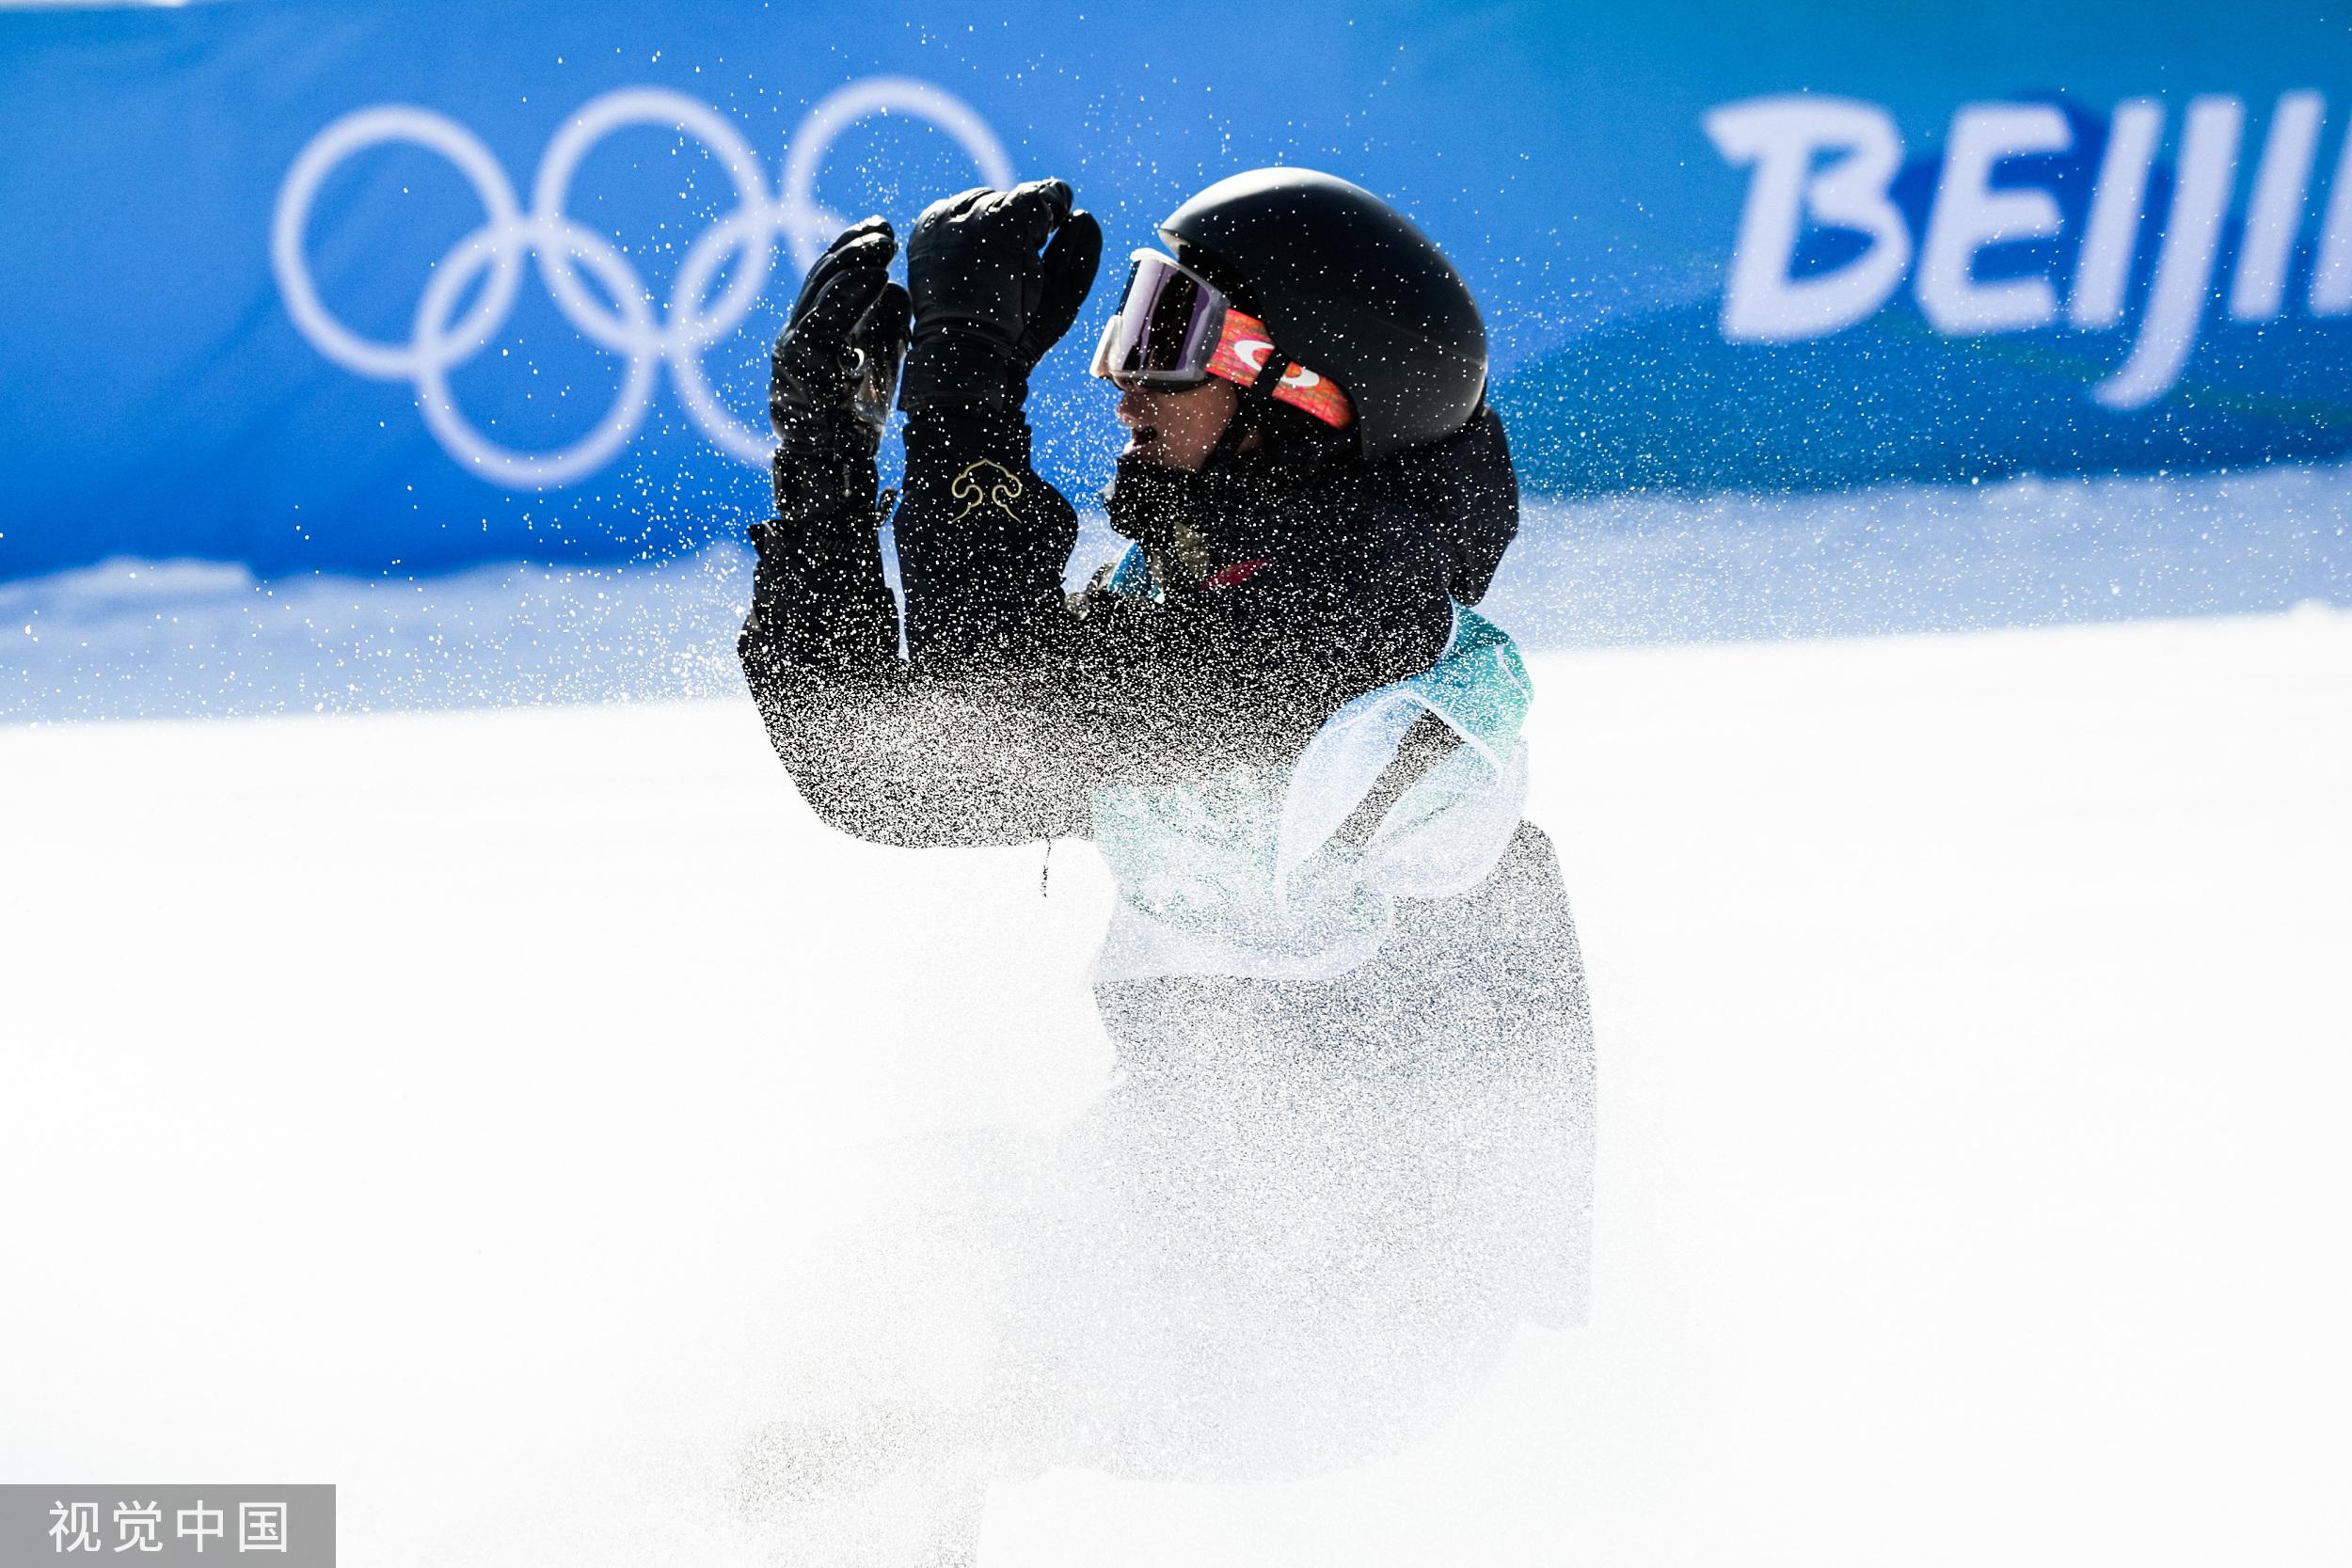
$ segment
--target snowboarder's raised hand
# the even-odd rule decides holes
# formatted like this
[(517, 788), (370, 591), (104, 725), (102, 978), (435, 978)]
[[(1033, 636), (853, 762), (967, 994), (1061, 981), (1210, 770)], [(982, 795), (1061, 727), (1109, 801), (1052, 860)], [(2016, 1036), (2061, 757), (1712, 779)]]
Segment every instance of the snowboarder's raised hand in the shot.
[(910, 333), (908, 293), (888, 278), (888, 266), (898, 252), (895, 235), (883, 218), (871, 217), (842, 232), (810, 268), (787, 323), (771, 354), (771, 418), (780, 444), (772, 464), (778, 515), (788, 521), (804, 521), (850, 503), (862, 513), (871, 509), (877, 482), (873, 462)]
[(1017, 404), (1024, 399), (1028, 372), (1072, 325), (1098, 270), (1104, 238), (1092, 214), (1074, 209), (1072, 188), (1060, 180), (1041, 180), (1000, 191), (979, 186), (934, 203), (920, 215), (908, 240), (908, 259), (914, 325), (902, 403), (910, 410), (943, 402)]

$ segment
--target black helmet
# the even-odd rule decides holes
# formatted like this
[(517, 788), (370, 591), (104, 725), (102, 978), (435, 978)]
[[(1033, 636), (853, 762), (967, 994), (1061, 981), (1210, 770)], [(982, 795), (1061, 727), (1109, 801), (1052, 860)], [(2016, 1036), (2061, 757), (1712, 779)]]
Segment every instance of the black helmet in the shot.
[(1342, 179), (1307, 169), (1270, 166), (1221, 180), (1179, 207), (1158, 229), (1175, 255), (1265, 324), (1279, 354), (1340, 383), (1354, 405), (1359, 451), (1367, 459), (1450, 436), (1464, 428), (1482, 402), (1486, 379), (1486, 341), (1476, 304), (1456, 270), (1415, 225), (1379, 198)]

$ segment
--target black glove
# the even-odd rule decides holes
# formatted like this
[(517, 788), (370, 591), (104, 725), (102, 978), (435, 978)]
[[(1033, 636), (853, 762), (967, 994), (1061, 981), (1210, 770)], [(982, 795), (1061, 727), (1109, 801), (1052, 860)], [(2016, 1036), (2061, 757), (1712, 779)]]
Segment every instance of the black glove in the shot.
[(911, 411), (936, 402), (1020, 404), (1028, 374), (1048, 349), (1069, 330), (1091, 286), (1101, 259), (1103, 233), (1092, 214), (1073, 210), (1071, 187), (1059, 180), (1027, 182), (1007, 192), (977, 187), (933, 204), (920, 215), (909, 238), (908, 258), (914, 326), (901, 404)]
[(862, 515), (872, 511), (878, 479), (874, 459), (888, 415), (891, 390), (910, 336), (907, 291), (888, 279), (887, 269), (898, 249), (888, 223), (874, 216), (842, 232), (811, 267), (771, 356), (771, 416), (779, 445), (771, 465), (778, 518), (800, 524), (850, 507)]

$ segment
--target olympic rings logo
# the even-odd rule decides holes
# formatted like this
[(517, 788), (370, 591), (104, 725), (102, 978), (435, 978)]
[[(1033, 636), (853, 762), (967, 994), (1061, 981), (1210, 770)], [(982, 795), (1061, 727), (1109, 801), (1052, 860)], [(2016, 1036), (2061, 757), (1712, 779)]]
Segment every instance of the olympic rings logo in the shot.
[[(973, 160), (986, 184), (1009, 187), (1014, 179), (1004, 148), (970, 106), (930, 83), (879, 76), (850, 84), (817, 103), (793, 135), (780, 190), (772, 198), (750, 143), (711, 106), (666, 88), (622, 88), (593, 99), (549, 142), (534, 176), (529, 211), (490, 150), (465, 126), (424, 108), (389, 103), (357, 111), (327, 125), (297, 155), (278, 195), (271, 238), (272, 267), (294, 325), (325, 357), (371, 379), (412, 382), (426, 424), (447, 452), (481, 475), (519, 488), (566, 485), (606, 466), (642, 426), (663, 362), (694, 422), (717, 447), (749, 465), (766, 466), (773, 440), (741, 424), (716, 401), (701, 365), (702, 353), (745, 322), (768, 283), (779, 237), (803, 273), (847, 222), (814, 198), (819, 160), (844, 129), (876, 113), (906, 113), (946, 132)], [(305, 251), (305, 228), (322, 183), (348, 157), (386, 143), (407, 143), (441, 154), (467, 179), (484, 206), (486, 221), (435, 266), (416, 307), (409, 341), (396, 344), (359, 336), (322, 303)], [(450, 373), (482, 351), (507, 318), (521, 285), (526, 253), (563, 314), (588, 339), (627, 359), (616, 401), (596, 426), (571, 447), (524, 453), (493, 442), (469, 423), (451, 393)], [(627, 126), (670, 127), (695, 137), (719, 159), (734, 185), (738, 203), (688, 248), (658, 317), (643, 278), (612, 244), (564, 213), (574, 174), (603, 136)], [(742, 258), (715, 301), (708, 296), (723, 264)], [(484, 287), (460, 315), (457, 304), (477, 277)], [(613, 304), (600, 302), (581, 277), (584, 267)]]

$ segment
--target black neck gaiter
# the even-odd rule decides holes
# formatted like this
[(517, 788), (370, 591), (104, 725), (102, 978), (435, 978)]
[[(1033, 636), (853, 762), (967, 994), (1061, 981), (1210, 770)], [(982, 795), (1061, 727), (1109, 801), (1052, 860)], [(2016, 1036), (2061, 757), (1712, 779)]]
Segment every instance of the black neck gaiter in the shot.
[(1312, 483), (1316, 466), (1282, 457), (1279, 431), (1275, 443), (1242, 451), (1245, 439), (1260, 426), (1246, 408), (1228, 429), (1200, 469), (1187, 472), (1142, 458), (1123, 456), (1118, 460), (1113, 484), (1104, 497), (1110, 522), (1118, 531), (1140, 544), (1154, 563), (1175, 560), (1175, 525), (1182, 520), (1200, 540), (1213, 559), (1212, 569), (1245, 561), (1271, 559), (1280, 551), (1284, 536), (1297, 522), (1298, 493)]
[(1278, 493), (1266, 477), (1249, 467), (1216, 462), (1194, 473), (1176, 469), (1148, 460), (1121, 456), (1112, 484), (1104, 499), (1111, 524), (1120, 533), (1140, 544), (1156, 563), (1175, 557), (1176, 524), (1187, 524), (1220, 566), (1239, 558), (1264, 531), (1260, 520), (1271, 511)]

